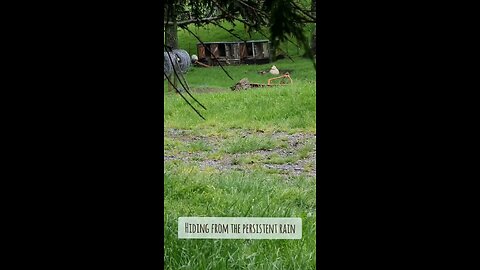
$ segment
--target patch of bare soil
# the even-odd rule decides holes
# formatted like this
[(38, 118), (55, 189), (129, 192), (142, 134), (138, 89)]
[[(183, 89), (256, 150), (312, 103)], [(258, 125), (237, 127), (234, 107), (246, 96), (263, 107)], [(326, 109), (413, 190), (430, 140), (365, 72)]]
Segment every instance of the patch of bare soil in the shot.
[[(235, 138), (226, 139), (218, 136), (209, 136), (195, 135), (190, 130), (170, 129), (164, 130), (164, 137), (188, 144), (195, 142), (201, 142), (210, 149), (207, 151), (179, 151), (175, 149), (164, 150), (164, 162), (174, 160), (183, 162), (197, 167), (202, 170), (209, 168), (213, 168), (220, 171), (235, 170), (249, 170), (256, 166), (260, 166), (265, 169), (285, 176), (300, 175), (316, 176), (316, 134), (302, 133), (290, 134), (283, 132), (278, 132), (268, 135), (273, 139), (283, 142), (283, 145), (272, 149), (264, 150), (260, 150), (239, 154), (231, 154), (220, 151), (227, 141)], [(262, 131), (238, 130), (236, 137), (259, 136), (266, 136)], [(307, 145), (313, 145), (313, 149), (306, 155), (299, 157), (297, 153)], [(293, 162), (268, 162), (271, 156), (287, 159), (291, 158)], [(252, 156), (257, 157), (248, 162), (237, 162), (243, 158), (247, 158)]]
[[(190, 93), (211, 93), (226, 92), (231, 91), (231, 90), (224, 88), (211, 88), (206, 87), (202, 88), (192, 88), (190, 89)], [(173, 90), (165, 93), (168, 95), (178, 94), (177, 93), (177, 92)]]
[(204, 88), (196, 88), (192, 89), (193, 92), (198, 93), (209, 93), (222, 92), (226, 92), (230, 90), (223, 88), (210, 88), (206, 87)]

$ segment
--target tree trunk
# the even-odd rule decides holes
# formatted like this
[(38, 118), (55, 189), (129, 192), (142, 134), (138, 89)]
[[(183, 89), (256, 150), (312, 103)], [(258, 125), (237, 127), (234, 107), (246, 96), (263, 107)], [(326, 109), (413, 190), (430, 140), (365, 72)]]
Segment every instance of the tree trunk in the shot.
[(316, 0), (312, 0), (311, 7), (311, 15), (315, 17), (316, 19)]
[(177, 28), (177, 24), (174, 20), (173, 26), (169, 24), (165, 25), (165, 37), (166, 45), (172, 48), (173, 49), (179, 49), (178, 42), (178, 35)]
[(166, 45), (171, 47), (171, 49), (178, 49), (178, 42), (177, 21), (177, 11), (175, 6), (173, 3), (170, 5), (168, 5), (166, 10), (165, 11), (165, 18), (167, 22), (173, 22), (173, 24), (168, 23), (164, 25), (165, 37), (165, 43)]
[[(316, 22), (315, 25), (312, 35), (311, 44), (311, 50), (313, 55), (315, 56), (316, 54)], [(312, 16), (316, 18), (316, 0), (312, 0), (311, 8), (311, 12)]]
[(311, 51), (314, 56), (315, 56), (317, 51), (316, 46), (316, 26), (315, 26), (312, 34), (311, 45)]
[[(178, 32), (177, 23), (176, 12), (174, 7), (173, 6), (171, 10), (167, 10), (167, 21), (169, 22), (173, 22), (173, 24), (165, 24), (165, 44), (173, 50), (174, 49), (179, 49), (178, 40)], [(174, 86), (169, 83), (168, 84), (168, 89), (167, 91), (171, 92), (177, 85), (177, 79), (176, 77), (173, 73), (169, 78), (171, 82), (173, 82)]]

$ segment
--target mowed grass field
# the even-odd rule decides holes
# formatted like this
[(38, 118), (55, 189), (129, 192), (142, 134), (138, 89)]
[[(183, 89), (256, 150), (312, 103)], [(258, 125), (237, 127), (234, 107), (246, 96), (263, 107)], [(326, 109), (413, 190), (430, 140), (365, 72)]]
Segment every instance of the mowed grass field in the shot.
[(298, 131), (315, 131), (316, 113), (316, 80), (315, 71), (310, 60), (295, 56), (294, 62), (288, 59), (279, 60), (274, 63), (280, 71), (289, 69), (294, 83), (290, 86), (262, 88), (240, 91), (231, 91), (230, 88), (243, 78), (247, 78), (251, 82), (262, 83), (266, 84), (268, 79), (276, 76), (269, 74), (262, 75), (257, 72), (264, 70), (269, 70), (273, 64), (229, 66), (224, 67), (233, 79), (229, 78), (220, 67), (205, 68), (194, 67), (184, 76), (193, 90), (194, 97), (202, 103), (208, 110), (204, 110), (196, 106), (206, 119), (205, 121), (198, 117), (195, 113), (177, 94), (167, 93), (167, 81), (164, 82), (164, 91), (166, 95), (164, 102), (165, 127), (194, 129), (203, 128), (210, 130), (223, 130), (227, 128), (240, 128), (278, 130), (293, 132)]
[[(273, 64), (232, 66), (224, 67), (234, 79), (229, 78), (219, 67), (206, 68), (194, 67), (185, 75), (193, 94), (208, 110), (196, 106), (206, 119), (202, 121), (177, 93), (168, 92), (166, 82), (164, 88), (164, 238), (164, 255), (165, 269), (315, 269), (316, 261), (316, 162), (316, 90), (315, 71), (310, 60), (295, 56), (295, 62), (284, 58), (274, 63), (280, 71), (290, 69), (293, 85), (233, 91), (229, 88), (243, 78), (247, 78), (251, 82), (266, 83), (273, 75), (259, 75), (258, 71), (269, 69)], [(303, 224), (302, 240), (236, 240), (232, 239), (214, 240), (208, 239), (186, 240), (177, 238), (177, 218), (189, 216), (222, 217), (301, 217)]]

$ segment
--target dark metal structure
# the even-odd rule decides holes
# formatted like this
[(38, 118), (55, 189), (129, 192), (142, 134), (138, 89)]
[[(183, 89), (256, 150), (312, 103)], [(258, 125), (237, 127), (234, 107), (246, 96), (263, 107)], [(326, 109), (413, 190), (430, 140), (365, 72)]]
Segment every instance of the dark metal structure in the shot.
[(218, 62), (228, 65), (243, 64), (263, 64), (271, 62), (272, 56), (271, 48), (269, 40), (252, 40), (244, 42), (243, 41), (233, 42), (210, 42), (198, 43), (197, 46), (198, 61), (208, 65), (218, 65)]

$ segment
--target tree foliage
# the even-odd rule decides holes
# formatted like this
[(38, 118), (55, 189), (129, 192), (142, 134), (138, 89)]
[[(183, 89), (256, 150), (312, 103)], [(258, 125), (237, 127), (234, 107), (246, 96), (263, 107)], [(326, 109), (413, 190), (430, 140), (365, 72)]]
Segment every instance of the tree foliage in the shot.
[(302, 47), (308, 52), (310, 47), (309, 39), (304, 32), (305, 23), (316, 23), (316, 14), (310, 10), (316, 5), (316, 0), (224, 0), (166, 0), (164, 3), (165, 25), (176, 23), (178, 27), (184, 28), (190, 24), (194, 24), (198, 26), (217, 22), (221, 20), (229, 22), (233, 24), (241, 22), (246, 25), (246, 31), (260, 31), (264, 27), (268, 27), (269, 31), (269, 37), (275, 49), (280, 43), (289, 39), (292, 35)]

